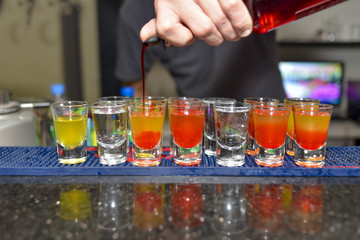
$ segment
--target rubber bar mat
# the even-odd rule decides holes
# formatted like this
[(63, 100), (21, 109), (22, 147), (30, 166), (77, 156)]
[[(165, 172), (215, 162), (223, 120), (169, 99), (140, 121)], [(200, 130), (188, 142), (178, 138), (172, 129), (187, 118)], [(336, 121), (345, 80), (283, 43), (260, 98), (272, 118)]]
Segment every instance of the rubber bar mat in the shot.
[(108, 166), (100, 164), (97, 156), (97, 152), (95, 148), (88, 148), (88, 158), (83, 164), (71, 165), (60, 164), (57, 160), (56, 147), (0, 147), (0, 175), (24, 175), (28, 176), (63, 175), (121, 175), (144, 176), (181, 175), (214, 176), (360, 176), (360, 147), (356, 146), (350, 147), (327, 147), (326, 164), (323, 168), (307, 168), (296, 166), (293, 161), (292, 157), (286, 155), (284, 165), (280, 167), (261, 167), (256, 164), (253, 157), (246, 155), (245, 164), (241, 167), (223, 167), (216, 164), (215, 158), (204, 155), (201, 163), (196, 166), (183, 166), (175, 164), (169, 154), (168, 149), (164, 148), (164, 154), (160, 166), (150, 167), (140, 167), (136, 166), (131, 163), (131, 156), (126, 163), (113, 166)]

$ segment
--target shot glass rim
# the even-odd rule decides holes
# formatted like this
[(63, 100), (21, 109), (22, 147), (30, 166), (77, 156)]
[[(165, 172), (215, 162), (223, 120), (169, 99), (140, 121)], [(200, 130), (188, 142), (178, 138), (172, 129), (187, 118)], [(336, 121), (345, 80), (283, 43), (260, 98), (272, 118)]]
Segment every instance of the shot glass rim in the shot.
[(123, 101), (99, 101), (97, 102), (96, 102), (92, 104), (91, 103), (91, 108), (102, 108), (109, 107), (113, 108), (120, 107), (125, 107), (129, 104), (127, 102)]
[(160, 100), (150, 100), (152, 99), (145, 100), (145, 102), (149, 101), (156, 104), (154, 105), (156, 106), (146, 105), (144, 107), (142, 97), (141, 99), (133, 100), (132, 102), (128, 103), (129, 111), (132, 109), (143, 109), (146, 111), (157, 109), (166, 108), (166, 101)]
[(200, 99), (203, 103), (208, 104), (213, 104), (213, 105), (221, 101), (222, 102), (236, 102), (238, 101), (234, 98), (218, 97), (205, 97)]
[(187, 103), (183, 105), (179, 105), (178, 103), (171, 103), (167, 106), (170, 108), (179, 108), (177, 109), (181, 108), (183, 109), (200, 108), (205, 108), (206, 106), (206, 104), (201, 101), (196, 100), (194, 101), (181, 101)]
[[(258, 103), (271, 102), (275, 102), (280, 103), (280, 100), (275, 98), (267, 97), (246, 97), (248, 98), (244, 98), (243, 101), (251, 104), (252, 105)], [(268, 100), (263, 100), (266, 99)]]
[(196, 97), (179, 96), (172, 96), (174, 97), (170, 97), (166, 98), (166, 100), (168, 104), (171, 104), (174, 103), (169, 101), (201, 101), (201, 99)]
[(333, 110), (333, 106), (334, 107), (332, 104), (318, 103), (295, 103), (297, 104), (293, 104), (292, 107), (293, 111), (295, 109), (305, 109), (311, 111), (312, 109), (321, 110)]
[(104, 97), (100, 97), (97, 102), (109, 101), (122, 102), (131, 102), (132, 100), (132, 98), (131, 97), (123, 96), (106, 96)]
[[(252, 107), (254, 110), (257, 109), (276, 110), (276, 111), (283, 110), (288, 110), (290, 112), (291, 108), (292, 109), (290, 105), (286, 105), (283, 103), (277, 103), (277, 105), (276, 106), (268, 105), (266, 104), (270, 102), (264, 102), (260, 103), (256, 103), (252, 105)], [(270, 103), (272, 103), (271, 101)]]
[(90, 104), (86, 101), (83, 101), (71, 100), (69, 101), (59, 101), (55, 102), (50, 105), (53, 108), (68, 108), (85, 107), (83, 106), (88, 107), (89, 105)]
[(306, 104), (307, 103), (315, 103), (319, 104), (320, 102), (320, 100), (315, 98), (308, 98), (298, 97), (295, 97), (291, 98), (286, 98), (283, 100), (284, 104), (288, 104), (291, 105), (298, 103)]
[[(245, 110), (251, 111), (251, 104), (244, 102), (237, 102), (239, 101), (232, 103), (218, 103), (214, 105), (214, 110), (218, 111), (218, 110), (222, 109), (223, 111), (230, 112), (242, 112)], [(243, 106), (240, 106), (241, 105)]]
[[(145, 102), (146, 100), (157, 101), (162, 101), (166, 102), (166, 97), (160, 96), (145, 96)], [(133, 97), (131, 102), (142, 101), (143, 101), (144, 98), (142, 97)]]

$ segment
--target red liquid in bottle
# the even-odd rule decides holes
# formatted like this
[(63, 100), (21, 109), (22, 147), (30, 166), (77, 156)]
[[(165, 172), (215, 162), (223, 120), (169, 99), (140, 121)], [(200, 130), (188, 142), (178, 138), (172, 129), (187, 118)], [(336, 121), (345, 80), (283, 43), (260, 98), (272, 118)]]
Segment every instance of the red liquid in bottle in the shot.
[(347, 0), (243, 0), (245, 3), (252, 17), (253, 21), (253, 31), (257, 33), (264, 33), (269, 31), (282, 25), (309, 15), (345, 1)]

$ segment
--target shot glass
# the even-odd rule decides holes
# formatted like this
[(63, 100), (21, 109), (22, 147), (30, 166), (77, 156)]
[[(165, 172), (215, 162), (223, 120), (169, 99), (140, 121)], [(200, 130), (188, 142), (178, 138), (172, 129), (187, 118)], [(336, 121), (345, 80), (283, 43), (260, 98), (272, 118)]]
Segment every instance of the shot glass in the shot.
[[(145, 100), (160, 101), (164, 101), (165, 103), (164, 123), (164, 127), (167, 120), (168, 121), (166, 113), (167, 109), (167, 106), (166, 97), (158, 96), (147, 96), (146, 95)], [(162, 156), (163, 152), (163, 145), (164, 133), (165, 135), (164, 129), (162, 135), (161, 140), (161, 144), (160, 153)], [(141, 100), (142, 102), (142, 98), (138, 97), (134, 98), (133, 97), (133, 101), (137, 101)]]
[(169, 111), (170, 127), (173, 137), (173, 146), (174, 162), (181, 165), (195, 165), (201, 162), (202, 158), (202, 143), (204, 126), (205, 104), (200, 101), (180, 101), (169, 105)]
[(234, 103), (237, 101), (234, 99), (230, 98), (208, 97), (209, 98), (204, 98), (203, 97), (202, 102), (206, 104), (205, 118), (204, 133), (203, 141), (204, 149), (205, 154), (209, 156), (216, 156), (216, 133), (215, 124), (214, 109), (214, 105), (220, 103)]
[(246, 143), (248, 122), (251, 106), (250, 104), (241, 102), (234, 102), (236, 103), (215, 104), (214, 108), (216, 128), (216, 160), (217, 164), (224, 166), (233, 167), (242, 166), (245, 162)]
[(287, 106), (281, 103), (262, 103), (253, 105), (254, 128), (256, 148), (255, 146), (255, 161), (258, 165), (263, 166), (275, 167), (283, 165), (285, 152), (285, 142), (288, 123), (290, 112), (290, 106)]
[[(255, 148), (254, 124), (253, 111), (251, 108), (248, 124), (248, 133), (246, 149), (246, 154), (254, 156), (255, 154)], [(244, 99), (244, 102), (253, 105), (259, 103), (273, 102), (278, 103), (279, 101), (280, 100), (276, 99), (265, 97), (249, 97)]]
[(155, 166), (160, 164), (162, 151), (162, 136), (166, 104), (166, 100), (154, 100), (146, 98), (146, 99), (139, 98), (129, 104), (129, 111), (132, 130), (132, 150), (133, 164), (139, 166)]
[[(181, 96), (179, 97), (171, 97), (167, 98), (167, 104), (168, 106), (174, 103), (176, 104), (177, 102), (186, 101), (200, 101), (200, 98), (192, 97), (187, 97)], [(173, 154), (173, 137), (170, 128), (169, 135), (169, 151), (172, 156)]]
[[(291, 109), (291, 110), (289, 118), (287, 132), (286, 141), (285, 145), (286, 153), (291, 156), (294, 156), (295, 134), (294, 127), (294, 118), (292, 108)], [(292, 104), (305, 103), (316, 103), (320, 104), (320, 100), (312, 98), (285, 98), (284, 100), (284, 104), (290, 106), (294, 105)]]
[(87, 158), (87, 127), (88, 111), (89, 107), (87, 101), (65, 101), (61, 102), (56, 102), (50, 105), (51, 107), (55, 129), (57, 148), (58, 159), (60, 163), (67, 164), (75, 164), (84, 162)]
[[(129, 104), (133, 99), (133, 98), (125, 96), (108, 96), (104, 97), (100, 97), (98, 101), (101, 102), (105, 102), (109, 101), (116, 102), (125, 103)], [(132, 144), (131, 127), (129, 115), (128, 113), (127, 120), (128, 125), (127, 128), (128, 128), (127, 135), (127, 153), (129, 153), (130, 145)]]
[(128, 126), (127, 122), (128, 114), (128, 108), (126, 102), (107, 101), (103, 101), (92, 104), (91, 108), (94, 122), (97, 142), (98, 148), (99, 160), (101, 164), (108, 165), (114, 165), (122, 163), (127, 160), (127, 153), (128, 145), (127, 147)]
[(329, 104), (296, 104), (292, 106), (294, 115), (295, 140), (296, 142), (294, 148), (294, 161), (296, 165), (307, 167), (318, 168), (325, 165), (326, 143), (327, 137), (333, 106)]

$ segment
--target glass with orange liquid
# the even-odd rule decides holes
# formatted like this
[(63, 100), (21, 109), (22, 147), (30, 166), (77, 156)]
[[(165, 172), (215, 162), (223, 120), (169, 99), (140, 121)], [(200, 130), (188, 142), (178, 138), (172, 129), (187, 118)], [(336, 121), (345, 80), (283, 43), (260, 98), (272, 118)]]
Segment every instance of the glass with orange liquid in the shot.
[(56, 102), (51, 104), (51, 108), (54, 122), (55, 128), (57, 147), (58, 159), (60, 163), (67, 164), (75, 164), (84, 162), (87, 158), (87, 127), (88, 111), (89, 107), (87, 102), (83, 101), (65, 101), (61, 102)]
[(274, 167), (283, 165), (285, 152), (285, 143), (288, 121), (291, 107), (285, 105), (281, 103), (261, 103), (253, 105), (254, 128), (255, 140), (256, 144), (255, 151), (255, 161), (258, 165)]
[(205, 104), (200, 101), (193, 100), (195, 101), (178, 101), (168, 105), (169, 111), (170, 128), (173, 138), (173, 142), (174, 162), (181, 165), (195, 165), (200, 163), (202, 159), (202, 143), (204, 124)]
[(295, 164), (306, 167), (313, 167), (315, 168), (325, 166), (326, 143), (332, 110), (333, 110), (333, 106), (329, 104), (310, 104), (297, 104), (293, 105), (294, 120), (295, 138), (296, 143), (294, 147), (295, 152), (294, 159)]
[[(286, 153), (291, 156), (294, 156), (295, 134), (294, 125), (294, 118), (292, 109), (291, 108), (288, 124), (286, 141), (285, 145)], [(320, 100), (312, 98), (302, 98), (298, 97), (300, 98), (285, 98), (284, 100), (284, 104), (287, 105), (292, 106), (293, 104), (306, 103), (316, 103), (320, 104)]]
[[(253, 110), (251, 107), (248, 123), (248, 132), (246, 148), (246, 154), (254, 156), (255, 154), (255, 142), (254, 137), (255, 139), (254, 129), (254, 125)], [(271, 98), (265, 97), (249, 97), (244, 99), (244, 102), (247, 103), (251, 104), (253, 106), (254, 104), (270, 102), (274, 102), (278, 103), (279, 101), (280, 100)]]
[(129, 104), (129, 111), (132, 130), (132, 150), (133, 164), (139, 166), (155, 166), (160, 164), (162, 151), (162, 136), (166, 104), (166, 100), (156, 100), (149, 98), (144, 99), (140, 98)]

